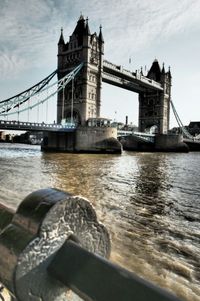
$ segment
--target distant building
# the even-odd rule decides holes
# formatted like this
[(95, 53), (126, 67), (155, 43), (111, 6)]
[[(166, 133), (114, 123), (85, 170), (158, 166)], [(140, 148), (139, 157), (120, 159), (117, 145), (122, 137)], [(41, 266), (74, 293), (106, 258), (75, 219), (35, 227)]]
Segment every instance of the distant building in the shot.
[(24, 133), (20, 135), (14, 136), (12, 140), (15, 143), (23, 143), (27, 144), (40, 145), (42, 141), (43, 137), (43, 133), (41, 132), (27, 132), (25, 133)]
[(187, 128), (187, 129), (189, 132), (191, 134), (195, 136), (195, 135), (199, 135), (200, 133), (200, 121), (192, 121)]
[(11, 142), (12, 140), (12, 135), (9, 133), (4, 131), (0, 131), (0, 142)]
[(5, 137), (5, 135), (3, 131), (0, 131), (0, 141), (4, 141)]

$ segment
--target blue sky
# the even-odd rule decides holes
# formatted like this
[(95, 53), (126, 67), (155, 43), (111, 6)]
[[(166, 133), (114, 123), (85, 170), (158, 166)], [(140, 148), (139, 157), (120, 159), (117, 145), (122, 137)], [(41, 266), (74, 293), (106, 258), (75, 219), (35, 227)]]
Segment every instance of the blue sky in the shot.
[[(143, 67), (149, 69), (154, 59), (157, 58), (161, 66), (164, 61), (166, 70), (170, 64), (173, 79), (172, 94), (172, 99), (184, 124), (188, 124), (192, 120), (200, 120), (200, 91), (199, 87), (200, 75), (200, 19), (199, 15), (200, 9), (200, 0), (112, 0), (108, 1), (102, 0), (21, 0), (1, 0), (0, 21), (0, 100), (4, 99), (22, 91), (36, 83), (56, 69), (57, 63), (57, 44), (60, 34), (60, 28), (63, 26), (65, 41), (71, 34), (81, 13), (88, 18), (91, 32), (98, 32), (101, 23), (105, 44), (105, 53), (104, 58), (123, 67), (134, 71)], [(125, 121), (125, 116), (129, 115), (129, 121), (137, 125), (138, 111), (138, 95), (124, 90), (103, 84), (102, 99), (102, 116), (110, 117), (119, 121)], [(55, 117), (56, 104), (52, 102), (49, 114), (49, 121), (53, 121)], [(177, 125), (171, 112), (171, 127)], [(131, 57), (131, 63), (128, 62)]]

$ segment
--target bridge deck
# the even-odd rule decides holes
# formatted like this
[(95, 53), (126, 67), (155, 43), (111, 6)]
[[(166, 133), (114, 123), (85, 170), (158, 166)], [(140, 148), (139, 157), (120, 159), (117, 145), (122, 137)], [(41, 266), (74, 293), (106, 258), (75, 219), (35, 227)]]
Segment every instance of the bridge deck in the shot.
[(140, 132), (126, 131), (122, 130), (118, 130), (117, 135), (119, 137), (125, 137), (130, 136), (135, 137), (141, 141), (149, 143), (154, 143), (155, 135), (155, 134), (146, 133)]
[(0, 129), (12, 130), (29, 131), (42, 131), (42, 132), (46, 131), (59, 132), (57, 131), (71, 132), (75, 131), (76, 127), (72, 125), (70, 126), (64, 126), (60, 124), (52, 124), (38, 123), (28, 122), (14, 121), (10, 121), (0, 120)]

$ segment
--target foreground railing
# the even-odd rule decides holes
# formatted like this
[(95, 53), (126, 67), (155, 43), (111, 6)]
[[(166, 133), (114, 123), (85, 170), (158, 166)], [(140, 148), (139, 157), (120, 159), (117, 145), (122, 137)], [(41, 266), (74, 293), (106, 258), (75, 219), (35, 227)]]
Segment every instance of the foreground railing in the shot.
[(130, 272), (106, 260), (110, 253), (110, 240), (109, 235), (105, 227), (97, 221), (96, 213), (90, 203), (84, 198), (53, 189), (44, 189), (35, 192), (26, 197), (15, 212), (1, 204), (0, 207), (0, 280), (2, 284), (9, 292), (11, 297), (6, 296), (7, 291), (2, 289), (0, 300), (37, 301), (59, 301), (70, 300), (74, 301), (83, 300), (90, 301), (94, 300), (101, 301), (179, 301), (176, 297), (142, 279)]

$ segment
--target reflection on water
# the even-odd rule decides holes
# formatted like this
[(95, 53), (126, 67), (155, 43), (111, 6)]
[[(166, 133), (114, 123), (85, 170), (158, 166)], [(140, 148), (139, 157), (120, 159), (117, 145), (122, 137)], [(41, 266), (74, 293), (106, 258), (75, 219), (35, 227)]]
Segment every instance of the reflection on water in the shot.
[(106, 155), (41, 153), (37, 147), (1, 144), (0, 149), (0, 155), (1, 171), (0, 175), (1, 187), (1, 201), (14, 207), (29, 193), (40, 188), (53, 187), (87, 197), (94, 205), (100, 220), (107, 226), (112, 238), (112, 250), (111, 259), (145, 278), (173, 291), (185, 300), (192, 301), (199, 301), (200, 291), (199, 285), (200, 279), (200, 201), (200, 189), (199, 185), (200, 167), (199, 163), (200, 153), (179, 154), (149, 153), (124, 153), (120, 155)]

